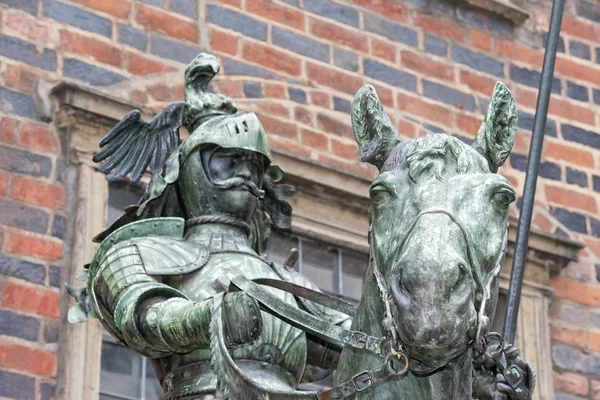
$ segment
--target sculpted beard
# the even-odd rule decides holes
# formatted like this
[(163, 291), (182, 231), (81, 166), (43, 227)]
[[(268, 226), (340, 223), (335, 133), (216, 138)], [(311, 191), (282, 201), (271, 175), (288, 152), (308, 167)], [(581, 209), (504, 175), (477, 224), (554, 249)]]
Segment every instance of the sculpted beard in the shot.
[(211, 182), (215, 187), (224, 190), (237, 187), (244, 187), (248, 189), (252, 195), (260, 199), (264, 198), (265, 193), (264, 190), (259, 189), (257, 185), (253, 182), (240, 177), (234, 177), (224, 180), (215, 179)]

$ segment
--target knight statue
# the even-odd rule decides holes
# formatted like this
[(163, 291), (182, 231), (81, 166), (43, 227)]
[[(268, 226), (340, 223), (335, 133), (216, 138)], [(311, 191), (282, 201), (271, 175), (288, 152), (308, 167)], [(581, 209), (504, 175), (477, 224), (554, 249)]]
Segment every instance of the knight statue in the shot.
[[(209, 81), (220, 71), (217, 57), (202, 53), (191, 62), (185, 72), (185, 101), (171, 104), (149, 122), (144, 122), (138, 110), (130, 112), (100, 142), (101, 150), (93, 156), (108, 180), (130, 179), (138, 182), (149, 167), (152, 177), (139, 204), (127, 208), (122, 216), (93, 240), (101, 243), (91, 262), (77, 278), (86, 281), (84, 289), (66, 288), (79, 302), (69, 310), (69, 321), (85, 321), (88, 315), (98, 318), (107, 331), (126, 346), (149, 358), (164, 392), (162, 400), (189, 399), (338, 399), (350, 397), (393, 376), (409, 373), (409, 359), (389, 338), (372, 336), (351, 329), (355, 307), (339, 299), (328, 296), (292, 268), (298, 253), (292, 249), (284, 265), (271, 264), (263, 257), (272, 226), (282, 229), (291, 228), (291, 206), (283, 199), (294, 194), (294, 188), (281, 183), (283, 171), (273, 164), (264, 129), (255, 113), (238, 111), (229, 97), (208, 92)], [(377, 368), (359, 373), (334, 388), (322, 392), (298, 391), (298, 384), (322, 379), (337, 368), (341, 352), (347, 346), (375, 355), (383, 360)], [(498, 384), (494, 379), (492, 364), (486, 379), (476, 380), (484, 392)], [(183, 140), (178, 136), (182, 125), (190, 135)]]

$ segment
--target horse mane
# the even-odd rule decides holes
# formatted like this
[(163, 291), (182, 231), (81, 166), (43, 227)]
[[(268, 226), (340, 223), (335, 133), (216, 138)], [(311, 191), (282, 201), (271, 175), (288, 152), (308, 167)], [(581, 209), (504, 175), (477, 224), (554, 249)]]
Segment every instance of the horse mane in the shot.
[(459, 139), (444, 133), (434, 133), (402, 143), (395, 148), (386, 162), (382, 171), (394, 170), (400, 167), (406, 170), (411, 183), (415, 184), (424, 172), (428, 171), (434, 175), (436, 179), (442, 180), (449, 162), (454, 165), (456, 173), (489, 173), (490, 169), (487, 162), (476, 150)]

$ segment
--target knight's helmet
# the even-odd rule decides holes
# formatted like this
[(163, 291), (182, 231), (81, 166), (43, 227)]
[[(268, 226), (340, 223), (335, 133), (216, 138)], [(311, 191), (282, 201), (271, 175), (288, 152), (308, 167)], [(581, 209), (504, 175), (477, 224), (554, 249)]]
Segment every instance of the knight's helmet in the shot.
[[(234, 148), (250, 150), (260, 154), (264, 160), (265, 172), (263, 182), (264, 198), (260, 203), (260, 209), (250, 226), (255, 239), (257, 252), (263, 247), (269, 234), (269, 223), (265, 214), (269, 215), (272, 222), (280, 228), (289, 228), (291, 224), (291, 206), (281, 198), (294, 194), (293, 186), (285, 185), (274, 185), (283, 178), (283, 172), (277, 165), (271, 165), (272, 160), (265, 131), (256, 114), (248, 112), (238, 112), (230, 97), (209, 92), (208, 87), (212, 78), (221, 70), (216, 56), (201, 52), (189, 65), (185, 73), (184, 103), (169, 106), (154, 119), (145, 125), (144, 130), (157, 125), (152, 122), (163, 114), (170, 113), (162, 119), (178, 120), (169, 122), (175, 130), (183, 124), (191, 134), (165, 155), (168, 157), (153, 175), (151, 181), (138, 205), (128, 207), (125, 214), (108, 229), (96, 237), (94, 241), (101, 241), (112, 232), (123, 225), (140, 219), (160, 217), (183, 217), (180, 201), (177, 197), (174, 183), (179, 179), (181, 168), (190, 155), (202, 145), (211, 144), (226, 148)], [(256, 240), (257, 235), (262, 238)]]

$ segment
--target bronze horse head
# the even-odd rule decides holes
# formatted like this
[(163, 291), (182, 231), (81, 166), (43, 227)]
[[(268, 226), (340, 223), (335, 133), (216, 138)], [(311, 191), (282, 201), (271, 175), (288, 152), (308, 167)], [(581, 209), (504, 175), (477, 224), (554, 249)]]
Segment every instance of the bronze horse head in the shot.
[[(364, 398), (464, 399), (471, 398), (472, 367), (473, 349), (481, 350), (496, 308), (499, 274), (507, 244), (508, 207), (515, 199), (515, 193), (505, 178), (495, 173), (511, 152), (517, 127), (515, 103), (507, 86), (497, 83), (487, 113), (472, 145), (446, 134), (433, 134), (402, 142), (383, 109), (373, 86), (366, 86), (360, 89), (355, 98), (352, 111), (353, 131), (363, 159), (379, 168), (379, 174), (370, 187), (370, 236), (371, 259), (363, 295), (352, 328), (371, 334), (391, 337), (393, 347), (404, 352), (409, 358), (410, 374), (373, 388)], [(360, 371), (375, 366), (380, 360), (359, 350), (346, 348), (339, 363), (338, 381), (343, 381)]]

